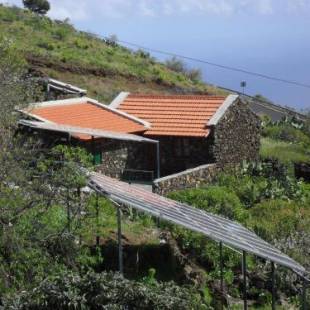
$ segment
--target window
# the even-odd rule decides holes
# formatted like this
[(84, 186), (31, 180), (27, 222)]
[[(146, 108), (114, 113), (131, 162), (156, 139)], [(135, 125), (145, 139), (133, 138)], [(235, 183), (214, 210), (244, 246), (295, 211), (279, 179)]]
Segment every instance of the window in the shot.
[(93, 156), (93, 160), (95, 165), (98, 165), (102, 163), (102, 152), (100, 151), (96, 151)]

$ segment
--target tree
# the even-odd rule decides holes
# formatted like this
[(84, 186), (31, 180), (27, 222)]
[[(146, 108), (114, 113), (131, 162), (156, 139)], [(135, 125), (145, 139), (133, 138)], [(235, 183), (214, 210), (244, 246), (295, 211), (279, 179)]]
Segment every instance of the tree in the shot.
[(178, 57), (173, 56), (171, 59), (167, 59), (165, 63), (167, 68), (178, 73), (184, 74), (187, 78), (194, 82), (197, 82), (201, 80), (202, 78), (202, 73), (200, 69), (194, 69), (196, 68), (191, 69), (180, 59), (176, 58)]
[(42, 15), (45, 15), (50, 9), (50, 3), (46, 0), (23, 0), (24, 7), (34, 12), (35, 13)]
[(170, 59), (166, 60), (166, 66), (171, 70), (180, 73), (185, 73), (186, 71), (186, 67), (185, 63), (181, 60), (174, 56)]

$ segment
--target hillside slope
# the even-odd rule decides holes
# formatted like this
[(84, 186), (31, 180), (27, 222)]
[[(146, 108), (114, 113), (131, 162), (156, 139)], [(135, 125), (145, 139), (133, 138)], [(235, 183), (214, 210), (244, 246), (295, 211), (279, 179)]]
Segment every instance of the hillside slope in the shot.
[(192, 80), (185, 75), (168, 69), (165, 65), (157, 61), (144, 51), (132, 51), (111, 41), (101, 39), (92, 34), (78, 31), (69, 23), (61, 21), (54, 21), (46, 17), (41, 17), (29, 11), (14, 7), (8, 7), (0, 5), (0, 36), (11, 39), (18, 50), (22, 52), (34, 72), (40, 75), (47, 75), (67, 82), (76, 84), (81, 87), (89, 90), (89, 95), (102, 100), (109, 100), (122, 90), (137, 92), (190, 92), (223, 94), (225, 91), (217, 89), (198, 80)]

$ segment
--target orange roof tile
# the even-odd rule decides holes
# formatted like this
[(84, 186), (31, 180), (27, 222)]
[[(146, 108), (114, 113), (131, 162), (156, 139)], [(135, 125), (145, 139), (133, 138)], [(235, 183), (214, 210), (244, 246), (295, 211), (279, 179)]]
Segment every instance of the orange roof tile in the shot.
[(125, 100), (119, 105), (118, 109), (139, 118), (147, 121), (151, 124), (151, 128), (144, 132), (144, 135), (161, 136), (207, 137), (210, 131), (207, 125), (208, 122), (216, 112), (226, 99), (226, 97), (221, 97), (201, 95), (141, 95), (129, 94)]
[[(63, 104), (61, 102), (48, 105), (43, 105), (43, 104), (27, 110), (32, 116), (58, 124), (75, 126), (85, 128), (98, 129), (126, 133), (133, 133), (142, 132), (146, 130), (145, 126), (121, 113), (119, 113), (108, 108), (103, 107), (95, 103), (86, 101), (81, 103), (80, 99), (77, 103)], [(78, 138), (85, 140), (91, 139), (86, 135), (79, 135)]]

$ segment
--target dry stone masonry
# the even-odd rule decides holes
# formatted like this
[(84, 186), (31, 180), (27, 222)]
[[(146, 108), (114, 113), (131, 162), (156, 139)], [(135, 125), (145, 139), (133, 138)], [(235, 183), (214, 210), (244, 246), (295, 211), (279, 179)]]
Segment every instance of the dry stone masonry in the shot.
[(195, 168), (186, 170), (180, 173), (175, 174), (171, 175), (155, 180), (153, 184), (153, 191), (159, 194), (164, 196), (170, 192), (177, 190), (183, 190), (183, 189), (199, 187), (200, 185), (212, 182), (217, 174), (220, 172), (220, 168), (215, 164), (206, 164), (208, 165), (203, 165)]
[(234, 103), (230, 107), (223, 116), (213, 130), (213, 148), (212, 152), (216, 163), (223, 166), (233, 163), (239, 163), (244, 160), (249, 161), (256, 161), (259, 155), (260, 141), (260, 119), (251, 111), (246, 103), (239, 99)]

